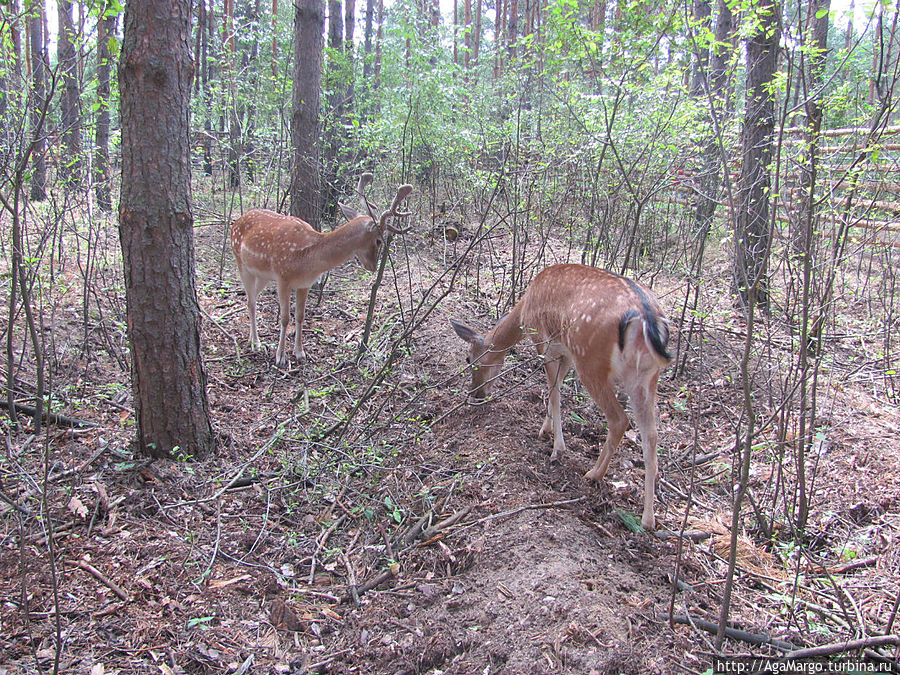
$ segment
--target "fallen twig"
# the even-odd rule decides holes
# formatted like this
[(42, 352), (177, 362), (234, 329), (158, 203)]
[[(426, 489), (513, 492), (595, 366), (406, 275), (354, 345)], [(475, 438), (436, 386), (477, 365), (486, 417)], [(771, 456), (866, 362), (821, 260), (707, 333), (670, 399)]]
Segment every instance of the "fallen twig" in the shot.
[(860, 559), (859, 559), (837, 566), (830, 568), (828, 571), (833, 574), (843, 574), (863, 567), (874, 566), (878, 560), (878, 556), (872, 556)]
[(17, 511), (23, 515), (27, 516), (31, 516), (31, 511), (26, 507), (17, 503), (7, 496), (4, 492), (0, 491), (0, 501), (4, 502)]
[(466, 528), (497, 519), (510, 517), (528, 510), (556, 508), (569, 505), (583, 501), (586, 497), (582, 496), (573, 499), (558, 501), (556, 502), (531, 504), (523, 506), (503, 512), (489, 515), (474, 521), (466, 525)]
[(700, 542), (712, 537), (712, 532), (695, 530), (680, 532), (665, 530), (657, 530), (652, 533), (658, 538), (664, 540), (672, 538), (681, 538), (695, 542)]
[(828, 656), (845, 652), (893, 645), (900, 646), (900, 635), (885, 635), (829, 644), (808, 648), (793, 650), (783, 656), (782, 661)]
[[(726, 626), (724, 634), (730, 639), (736, 640), (755, 645), (768, 645), (785, 652), (792, 652), (797, 650), (796, 646), (789, 642), (776, 639), (764, 634), (756, 634)], [(699, 618), (695, 618), (684, 615), (671, 616), (665, 613), (662, 617), (666, 622), (670, 620), (674, 623), (687, 625), (697, 628), (714, 635), (718, 633), (719, 625), (715, 623)]]
[(446, 529), (460, 521), (471, 512), (472, 507), (470, 506), (464, 508), (445, 519), (423, 531), (418, 538), (426, 540), (430, 539), (440, 532)]
[[(45, 409), (43, 413), (42, 419), (58, 426), (74, 428), (81, 428), (98, 427), (96, 423), (56, 413), (50, 412)], [(34, 416), (36, 412), (36, 408), (24, 404), (14, 403), (13, 406), (16, 412), (20, 412), (29, 416)], [(0, 408), (9, 410), (9, 405), (8, 401), (0, 400)]]
[(346, 515), (341, 515), (338, 519), (333, 522), (320, 536), (315, 550), (311, 558), (310, 564), (309, 585), (312, 586), (315, 580), (316, 562), (317, 556), (324, 547), (329, 537), (346, 519)]
[(71, 560), (69, 563), (89, 573), (102, 583), (112, 590), (120, 599), (126, 602), (130, 602), (130, 598), (127, 593), (116, 584), (109, 579), (93, 566), (83, 561), (77, 560)]

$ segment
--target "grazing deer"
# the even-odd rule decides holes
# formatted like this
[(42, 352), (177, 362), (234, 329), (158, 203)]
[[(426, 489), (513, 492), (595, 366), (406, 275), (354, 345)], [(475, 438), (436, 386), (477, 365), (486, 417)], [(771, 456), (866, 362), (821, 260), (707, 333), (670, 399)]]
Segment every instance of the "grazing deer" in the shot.
[(565, 450), (560, 413), (560, 384), (574, 364), (578, 377), (608, 421), (607, 439), (593, 468), (584, 476), (598, 482), (604, 477), (613, 454), (629, 425), (627, 416), (616, 396), (615, 382), (622, 384), (629, 395), (640, 432), (645, 468), (645, 482), (642, 524), (647, 529), (655, 528), (654, 495), (658, 466), (657, 451), (656, 397), (659, 373), (671, 361), (667, 351), (668, 327), (653, 292), (637, 282), (604, 270), (577, 264), (561, 264), (546, 268), (537, 275), (520, 301), (483, 337), (464, 324), (451, 320), (455, 333), (470, 344), (467, 361), (472, 367), (470, 399), (479, 401), (485, 398), (498, 375), (507, 351), (527, 334), (531, 336), (543, 360), (550, 390), (547, 414), (539, 434), (542, 438), (552, 432), (554, 440), (551, 461), (557, 461)]
[(285, 346), (292, 290), (296, 292), (294, 355), (299, 361), (305, 359), (301, 331), (309, 289), (319, 276), (354, 257), (369, 271), (375, 271), (385, 229), (401, 234), (409, 229), (398, 229), (388, 224), (388, 219), (409, 216), (410, 212), (398, 211), (399, 206), (412, 190), (411, 185), (401, 185), (390, 208), (375, 218), (374, 208), (365, 196), (365, 189), (372, 179), (372, 174), (366, 173), (360, 177), (358, 189), (364, 215), (345, 205), (338, 204), (348, 221), (331, 232), (321, 234), (301, 219), (262, 209), (250, 210), (235, 220), (231, 228), (231, 244), (246, 294), (250, 321), (251, 345), (255, 350), (260, 347), (256, 323), (256, 303), (261, 290), (271, 281), (276, 281), (280, 315), (280, 331), (275, 360), (278, 366), (286, 366)]

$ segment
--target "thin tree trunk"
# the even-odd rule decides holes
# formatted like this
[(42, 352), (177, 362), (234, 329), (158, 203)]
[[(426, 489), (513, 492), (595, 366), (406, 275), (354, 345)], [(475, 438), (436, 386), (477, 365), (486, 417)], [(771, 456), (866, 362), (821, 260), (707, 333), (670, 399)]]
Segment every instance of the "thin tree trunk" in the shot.
[(271, 20), (272, 40), (271, 44), (272, 54), (272, 63), (271, 61), (272, 76), (277, 78), (278, 70), (278, 44), (277, 37), (278, 15), (278, 0), (272, 0), (272, 16)]
[[(804, 38), (809, 47), (805, 50), (806, 72), (806, 85), (803, 92), (807, 121), (805, 132), (806, 152), (806, 164), (801, 166), (801, 212), (800, 219), (803, 224), (802, 245), (798, 252), (803, 258), (803, 278), (802, 285), (799, 369), (800, 385), (799, 433), (797, 437), (797, 529), (802, 532), (806, 528), (809, 512), (809, 498), (806, 474), (806, 450), (812, 446), (813, 419), (815, 407), (809, 405), (809, 397), (814, 394), (810, 387), (812, 376), (810, 372), (810, 320), (811, 286), (815, 263), (815, 233), (818, 220), (816, 210), (816, 184), (819, 150), (819, 137), (823, 115), (822, 101), (820, 91), (824, 81), (829, 20), (830, 0), (812, 0), (809, 4), (808, 30)], [(819, 322), (824, 318), (818, 315)]]
[(383, 41), (384, 0), (377, 0), (378, 4), (375, 55), (373, 74), (374, 79), (373, 88), (373, 97), (376, 101), (375, 111), (377, 115), (380, 111), (380, 103), (378, 102), (378, 93), (380, 89), (381, 77)]
[(471, 57), (472, 51), (472, 0), (464, 0), (464, 43), (465, 51), (463, 59), (464, 67), (467, 71), (470, 69), (472, 61)]
[(356, 0), (345, 0), (345, 9), (344, 26), (345, 32), (344, 47), (344, 51), (346, 59), (347, 75), (347, 81), (345, 97), (343, 103), (344, 115), (352, 114), (355, 91), (355, 52), (354, 41), (356, 22)]
[(738, 200), (738, 217), (736, 222), (734, 280), (737, 291), (743, 304), (749, 302), (751, 286), (757, 290), (753, 295), (761, 308), (768, 308), (768, 261), (770, 238), (770, 166), (773, 156), (774, 114), (774, 97), (770, 86), (776, 71), (779, 37), (777, 7), (772, 0), (765, 0), (757, 9), (759, 30), (747, 38), (747, 89), (745, 114), (742, 132), (742, 161)]
[(65, 155), (60, 163), (60, 179), (68, 189), (75, 187), (80, 183), (82, 175), (82, 146), (80, 97), (77, 68), (78, 64), (75, 44), (76, 36), (72, 13), (72, 0), (57, 0), (59, 33), (57, 39), (58, 59), (61, 75), (60, 119), (62, 143), (65, 149)]
[(231, 188), (237, 188), (240, 184), (240, 163), (242, 128), (241, 121), (238, 111), (236, 73), (237, 59), (235, 33), (234, 0), (225, 0), (223, 11), (222, 40), (225, 54), (225, 75), (228, 83), (229, 99), (227, 103), (228, 111), (228, 132), (229, 136), (228, 153), (229, 181)]
[[(709, 48), (699, 48), (694, 55), (690, 89), (690, 95), (696, 98), (701, 96), (704, 92), (704, 82), (708, 76), (709, 54)], [(693, 19), (699, 30), (708, 30), (711, 23), (711, 0), (694, 0), (693, 9)]]
[(200, 47), (198, 89), (202, 98), (204, 115), (204, 133), (202, 142), (203, 156), (203, 169), (205, 175), (211, 176), (213, 171), (212, 156), (212, 144), (211, 95), (209, 89), (210, 72), (209, 57), (209, 36), (212, 32), (211, 25), (211, 17), (206, 10), (206, 0), (199, 0), (198, 9), (198, 24), (197, 28)]
[(116, 15), (101, 17), (98, 23), (97, 68), (98, 89), (97, 93), (99, 110), (96, 126), (94, 166), (95, 196), (100, 209), (109, 213), (112, 209), (111, 192), (110, 153), (109, 146), (111, 115), (110, 111), (111, 97), (110, 77), (111, 73), (111, 56), (109, 48), (109, 38), (115, 35)]
[(364, 52), (363, 75), (364, 81), (368, 82), (372, 74), (373, 42), (373, 26), (375, 6), (374, 0), (366, 0), (364, 38)]
[(481, 43), (482, 21), (482, 4), (483, 0), (473, 0), (475, 4), (474, 9), (474, 32), (472, 44), (472, 52), (470, 64), (474, 69), (478, 61)]
[(515, 59), (517, 54), (518, 28), (518, 0), (508, 0), (508, 19), (507, 42), (507, 50), (510, 60)]
[(43, 201), (47, 197), (46, 152), (46, 139), (41, 126), (40, 121), (48, 104), (47, 97), (47, 75), (48, 63), (46, 57), (43, 11), (43, 2), (37, 2), (32, 6), (28, 21), (30, 53), (32, 70), (32, 93), (30, 110), (33, 152), (30, 197), (31, 201)]
[(294, 161), (291, 185), (291, 214), (304, 219), (316, 229), (320, 229), (319, 197), (320, 193), (319, 176), (319, 114), (322, 53), (322, 34), (324, 23), (324, 6), (322, 0), (296, 0), (294, 18), (294, 41), (293, 93), (291, 126)]

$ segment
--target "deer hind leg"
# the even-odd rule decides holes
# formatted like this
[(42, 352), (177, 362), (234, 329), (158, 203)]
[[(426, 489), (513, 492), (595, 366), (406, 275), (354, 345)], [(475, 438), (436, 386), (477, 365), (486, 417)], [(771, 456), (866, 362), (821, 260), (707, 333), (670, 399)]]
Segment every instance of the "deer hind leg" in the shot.
[(606, 378), (591, 380), (590, 384), (583, 378), (581, 379), (594, 401), (603, 412), (607, 420), (608, 431), (606, 440), (592, 469), (585, 474), (585, 478), (600, 482), (607, 472), (612, 457), (629, 425), (628, 418), (623, 408), (615, 395), (615, 389), (607, 374)]
[(240, 274), (247, 298), (248, 311), (250, 324), (250, 342), (252, 350), (259, 350), (261, 346), (257, 331), (257, 321), (256, 314), (258, 297), (264, 285), (264, 282), (242, 267)]
[(631, 390), (630, 395), (632, 406), (640, 433), (645, 471), (644, 500), (642, 519), (642, 525), (647, 529), (655, 529), (654, 501), (658, 467), (657, 441), (658, 437), (656, 411), (656, 394), (659, 371), (651, 374), (646, 382), (638, 382)]
[(296, 293), (295, 320), (294, 353), (295, 358), (299, 360), (305, 360), (306, 356), (303, 346), (302, 335), (302, 326), (305, 314), (305, 306), (309, 290), (309, 288), (297, 288)]
[(290, 302), (292, 291), (287, 284), (279, 281), (277, 291), (279, 306), (279, 310), (280, 330), (275, 362), (277, 366), (282, 367), (288, 365), (288, 360), (285, 355), (285, 348), (287, 328), (290, 317)]
[(544, 359), (545, 372), (547, 377), (549, 390), (547, 413), (539, 434), (542, 439), (552, 433), (554, 441), (550, 461), (557, 462), (565, 451), (565, 443), (562, 430), (560, 398), (560, 385), (571, 368), (572, 363), (568, 355), (552, 349), (539, 349)]

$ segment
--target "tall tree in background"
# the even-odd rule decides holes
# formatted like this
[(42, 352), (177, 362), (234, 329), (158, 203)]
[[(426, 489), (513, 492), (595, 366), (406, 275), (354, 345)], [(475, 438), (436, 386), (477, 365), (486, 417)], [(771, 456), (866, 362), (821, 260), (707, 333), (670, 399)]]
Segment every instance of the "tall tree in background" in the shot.
[[(728, 78), (728, 64), (732, 51), (729, 45), (733, 29), (732, 13), (727, 0), (718, 0), (713, 44), (709, 48), (708, 55), (700, 54), (694, 63), (698, 64), (692, 84), (692, 95), (706, 97), (709, 113), (709, 129), (704, 140), (703, 165), (697, 181), (698, 196), (694, 213), (695, 229), (702, 240), (696, 264), (701, 264), (705, 239), (709, 231), (718, 202), (722, 184), (722, 152), (720, 136), (727, 106), (725, 101)], [(701, 6), (699, 15), (704, 22), (708, 21)], [(697, 13), (697, 4), (703, 4), (699, 1), (694, 5)]]
[(366, 0), (366, 5), (364, 23), (364, 51), (363, 74), (363, 80), (368, 82), (372, 73), (373, 32), (373, 24), (374, 20), (375, 4), (374, 0)]
[(8, 68), (0, 69), (0, 113), (1, 133), (8, 136), (10, 144), (15, 133), (15, 125), (5, 124), (6, 115), (10, 110), (10, 98), (23, 90), (21, 65), (22, 59), (21, 29), (22, 21), (18, 0), (12, 0), (7, 8), (0, 8), (0, 20), (9, 26), (9, 40), (0, 44), (0, 57), (8, 64)]
[[(702, 48), (695, 51), (691, 78), (690, 92), (691, 96), (696, 97), (703, 95), (705, 89), (704, 81), (708, 74), (709, 56), (710, 49)], [(693, 19), (696, 24), (694, 28), (699, 31), (708, 31), (711, 21), (711, 0), (694, 0), (693, 9)]]
[(734, 280), (742, 303), (746, 306), (751, 302), (763, 308), (768, 308), (768, 259), (770, 243), (770, 176), (773, 153), (775, 100), (771, 85), (776, 71), (779, 40), (778, 6), (771, 0), (762, 0), (753, 8), (751, 18), (756, 29), (746, 39), (747, 67), (746, 101), (742, 132), (742, 159), (735, 238)]
[(240, 183), (240, 165), (239, 161), (241, 140), (241, 122), (238, 112), (237, 75), (236, 70), (237, 60), (235, 32), (235, 15), (234, 0), (224, 0), (222, 31), (222, 43), (225, 54), (224, 69), (224, 74), (228, 81), (228, 90), (229, 94), (227, 103), (228, 115), (228, 130), (229, 138), (228, 153), (229, 183), (232, 188), (236, 188)]
[(36, 2), (31, 6), (28, 22), (28, 32), (32, 73), (32, 92), (30, 112), (32, 139), (32, 167), (30, 197), (31, 201), (42, 201), (47, 197), (46, 140), (44, 132), (44, 117), (47, 112), (47, 89), (48, 63), (46, 55), (43, 2)]
[(508, 0), (508, 19), (507, 42), (507, 50), (510, 60), (514, 59), (517, 54), (518, 30), (518, 0)]
[[(800, 400), (799, 431), (797, 438), (797, 501), (796, 505), (797, 527), (800, 531), (805, 530), (809, 515), (810, 500), (806, 469), (807, 449), (812, 448), (815, 390), (811, 383), (810, 334), (817, 331), (811, 324), (811, 314), (816, 314), (819, 320), (823, 319), (830, 301), (825, 300), (819, 308), (811, 307), (812, 286), (817, 254), (815, 234), (819, 218), (816, 194), (818, 166), (820, 152), (819, 141), (823, 115), (822, 92), (825, 76), (827, 42), (829, 23), (830, 0), (810, 0), (808, 6), (807, 26), (804, 32), (802, 53), (803, 95), (806, 117), (804, 161), (800, 162), (801, 201), (799, 230), (793, 238), (798, 253), (803, 259), (800, 328), (799, 372), (801, 376), (799, 391)], [(810, 397), (813, 403), (811, 416), (807, 419), (807, 412), (810, 408)]]
[(200, 312), (194, 283), (195, 271), (190, 185), (189, 107), (193, 69), (190, 50), (191, 0), (130, 0), (126, 5), (122, 54), (119, 65), (122, 142), (122, 180), (119, 213), (119, 230), (125, 274), (126, 304), (138, 451), (145, 456), (164, 457), (180, 454), (201, 457), (214, 450), (215, 439), (210, 423), (206, 387), (206, 375), (200, 352)]
[(111, 192), (110, 153), (109, 146), (111, 117), (110, 110), (111, 103), (110, 96), (111, 55), (108, 42), (115, 36), (117, 19), (107, 2), (103, 4), (97, 26), (98, 34), (97, 55), (97, 96), (98, 114), (95, 132), (94, 175), (96, 202), (102, 210), (108, 212), (112, 210)]
[(204, 119), (204, 133), (202, 137), (203, 168), (205, 175), (211, 175), (213, 170), (212, 155), (212, 135), (210, 77), (211, 68), (210, 63), (210, 38), (213, 32), (211, 12), (207, 11), (206, 0), (198, 0), (198, 16), (195, 55), (195, 66), (198, 70), (195, 80), (195, 92), (200, 95), (205, 112)]
[(474, 0), (474, 22), (472, 44), (472, 51), (469, 63), (470, 68), (474, 69), (477, 64), (481, 45), (482, 21), (482, 4), (483, 0)]
[(293, 154), (293, 166), (291, 182), (291, 199), (290, 214), (305, 220), (316, 229), (320, 229), (319, 197), (320, 193), (319, 172), (319, 116), (323, 43), (324, 11), (323, 0), (295, 0), (293, 43), (293, 89), (291, 123)]
[(345, 31), (344, 48), (347, 64), (347, 79), (345, 99), (343, 105), (345, 114), (351, 113), (353, 109), (355, 90), (355, 57), (354, 40), (356, 24), (356, 0), (345, 0), (344, 11), (345, 9), (344, 25)]
[(334, 196), (338, 193), (339, 157), (344, 141), (344, 136), (341, 127), (344, 110), (343, 104), (348, 81), (346, 64), (343, 58), (344, 38), (344, 27), (341, 0), (328, 0), (328, 27), (327, 58), (325, 65), (327, 95), (325, 104), (323, 136), (323, 153), (322, 170), (319, 177), (321, 187), (319, 212), (323, 218), (329, 215), (329, 205), (334, 204)]
[(80, 183), (82, 170), (82, 144), (80, 92), (78, 78), (78, 62), (75, 42), (77, 38), (72, 13), (72, 0), (57, 0), (58, 18), (58, 36), (57, 40), (58, 60), (61, 73), (60, 120), (62, 144), (66, 151), (59, 168), (62, 181), (70, 188)]

